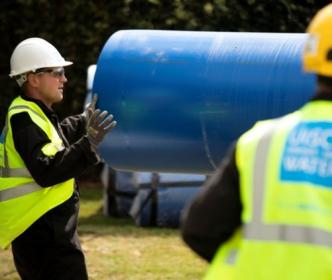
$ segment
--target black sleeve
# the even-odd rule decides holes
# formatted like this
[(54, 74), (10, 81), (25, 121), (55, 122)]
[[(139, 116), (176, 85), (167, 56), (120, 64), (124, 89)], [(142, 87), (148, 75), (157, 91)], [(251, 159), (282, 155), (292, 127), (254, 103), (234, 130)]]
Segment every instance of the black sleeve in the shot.
[(85, 125), (86, 127), (86, 122), (85, 117), (82, 116), (84, 115), (76, 115), (74, 116), (70, 116), (64, 119), (60, 124), (63, 133), (66, 138), (69, 142), (70, 144), (74, 143), (80, 139), (86, 132)]
[(241, 224), (241, 218), (242, 206), (240, 198), (239, 183), (239, 176), (235, 160), (235, 148), (233, 147), (229, 156), (225, 158), (214, 175), (210, 178), (202, 188), (202, 190), (194, 199), (185, 210), (182, 217), (181, 230), (183, 240), (199, 255), (207, 261), (211, 261), (214, 255), (221, 244), (228, 240), (233, 233)]
[(44, 155), (41, 150), (44, 145), (50, 142), (48, 137), (31, 119), (28, 113), (23, 112), (13, 115), (10, 121), (11, 123), (15, 148), (22, 158), (26, 166), (37, 183), (43, 187), (48, 187), (58, 183), (63, 182), (79, 175), (87, 168), (95, 164), (99, 161), (99, 157), (92, 149), (89, 141), (85, 136), (83, 137), (73, 144), (58, 152), (52, 157)]

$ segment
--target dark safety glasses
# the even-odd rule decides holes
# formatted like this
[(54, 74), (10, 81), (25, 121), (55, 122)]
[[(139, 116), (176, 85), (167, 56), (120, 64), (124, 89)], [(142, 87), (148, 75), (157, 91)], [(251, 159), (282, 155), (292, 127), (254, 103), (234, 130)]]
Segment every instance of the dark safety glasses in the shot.
[(38, 74), (48, 73), (50, 74), (54, 77), (60, 78), (61, 77), (65, 75), (65, 69), (62, 67), (58, 67), (60, 68), (44, 68), (38, 69), (33, 73)]

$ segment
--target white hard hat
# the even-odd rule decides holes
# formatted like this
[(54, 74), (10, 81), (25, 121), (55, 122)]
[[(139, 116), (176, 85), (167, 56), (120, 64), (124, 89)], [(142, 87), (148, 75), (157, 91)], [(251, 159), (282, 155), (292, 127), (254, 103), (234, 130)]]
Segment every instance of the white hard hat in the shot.
[(45, 40), (40, 38), (30, 38), (23, 41), (17, 45), (12, 54), (10, 61), (10, 65), (11, 69), (9, 77), (14, 77), (32, 71), (42, 68), (55, 67), (62, 67), (67, 66), (73, 63), (70, 61), (65, 61), (65, 60), (54, 46)]

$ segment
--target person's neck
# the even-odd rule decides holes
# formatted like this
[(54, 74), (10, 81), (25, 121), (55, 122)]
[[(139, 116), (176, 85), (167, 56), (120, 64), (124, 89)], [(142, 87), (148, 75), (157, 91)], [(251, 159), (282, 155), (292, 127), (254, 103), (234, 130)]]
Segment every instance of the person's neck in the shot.
[(43, 103), (50, 111), (53, 111), (52, 105), (54, 105), (43, 98), (41, 97), (39, 93), (31, 90), (28, 90), (24, 92), (24, 96), (26, 96), (28, 98), (35, 99), (33, 100), (38, 100), (38, 101)]
[(320, 83), (320, 81), (317, 85), (316, 92), (312, 99), (313, 100), (332, 100), (332, 87), (329, 85), (324, 83)]

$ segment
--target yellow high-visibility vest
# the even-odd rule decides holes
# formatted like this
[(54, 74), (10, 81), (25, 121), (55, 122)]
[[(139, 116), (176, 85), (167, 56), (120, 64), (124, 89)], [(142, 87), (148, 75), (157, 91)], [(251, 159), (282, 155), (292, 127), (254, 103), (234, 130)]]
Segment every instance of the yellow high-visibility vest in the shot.
[(74, 187), (74, 179), (70, 179), (64, 182), (48, 187), (44, 188), (38, 185), (32, 177), (25, 164), (15, 148), (10, 121), (11, 117), (15, 114), (23, 112), (28, 113), (33, 122), (41, 128), (49, 138), (50, 142), (42, 147), (42, 152), (47, 156), (54, 156), (56, 153), (64, 148), (62, 141), (53, 125), (41, 109), (36, 103), (24, 100), (20, 97), (16, 97), (9, 107), (5, 126), (0, 138), (0, 247), (6, 249), (14, 239), (21, 234), (39, 218), (49, 210), (69, 199), (73, 193)]
[(240, 137), (236, 149), (236, 163), (239, 171), (241, 200), (243, 205), (242, 219), (243, 225), (232, 237), (228, 242), (220, 247), (215, 256), (204, 279), (241, 280), (277, 280), (316, 279), (325, 280), (332, 279), (332, 102), (326, 101), (312, 101), (297, 111), (279, 119), (259, 122), (250, 130)]

